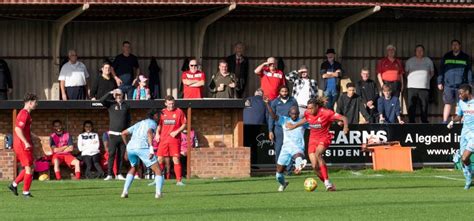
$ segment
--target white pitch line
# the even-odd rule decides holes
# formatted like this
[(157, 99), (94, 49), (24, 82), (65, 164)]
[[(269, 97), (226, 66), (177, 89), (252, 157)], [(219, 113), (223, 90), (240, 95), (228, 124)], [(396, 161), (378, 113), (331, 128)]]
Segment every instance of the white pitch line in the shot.
[(456, 178), (449, 177), (445, 176), (434, 176), (437, 178), (451, 180), (462, 181), (466, 181), (464, 179)]

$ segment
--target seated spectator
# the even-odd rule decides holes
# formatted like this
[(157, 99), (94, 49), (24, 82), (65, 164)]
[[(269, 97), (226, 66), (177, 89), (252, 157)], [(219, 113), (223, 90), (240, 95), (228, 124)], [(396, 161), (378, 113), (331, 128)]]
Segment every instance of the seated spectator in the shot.
[(209, 84), (209, 89), (212, 94), (213, 99), (214, 98), (236, 98), (236, 89), (237, 83), (236, 85), (237, 80), (234, 73), (229, 73), (228, 70), (228, 65), (226, 61), (222, 60), (219, 63), (219, 72), (212, 76), (211, 81)]
[(139, 77), (135, 80), (134, 81), (134, 85), (138, 79), (138, 86), (134, 89), (133, 94), (133, 100), (148, 100), (151, 98), (150, 91), (147, 85), (147, 83), (148, 79), (143, 75), (139, 75)]
[(85, 65), (81, 62), (77, 60), (77, 54), (75, 50), (69, 50), (68, 55), (69, 61), (62, 66), (61, 68), (59, 77), (61, 93), (62, 100), (83, 100), (87, 99), (87, 83), (86, 79), (89, 78), (89, 74)]
[(91, 98), (91, 100), (96, 100), (100, 98), (111, 91), (117, 88), (117, 86), (116, 82), (111, 74), (111, 66), (109, 63), (105, 62), (102, 65), (101, 71), (101, 75), (96, 77), (97, 78), (93, 80), (90, 94)]
[(269, 57), (266, 62), (259, 65), (254, 71), (255, 74), (260, 77), (261, 84), (261, 88), (266, 96), (271, 100), (273, 100), (277, 98), (279, 94), (279, 88), (285, 84), (285, 76), (281, 70), (277, 69), (277, 60), (273, 57)]
[(198, 67), (198, 63), (196, 59), (191, 59), (189, 62), (189, 70), (182, 73), (181, 77), (183, 85), (183, 98), (187, 99), (188, 98), (203, 98), (204, 88), (205, 82), (206, 76), (205, 78), (205, 73), (199, 70)]
[(267, 121), (267, 110), (265, 106), (265, 104), (263, 100), (263, 92), (261, 88), (258, 88), (252, 97), (248, 97), (245, 102), (245, 107), (243, 111), (243, 115), (244, 125), (265, 125)]
[(395, 96), (392, 96), (392, 90), (390, 86), (386, 84), (382, 86), (383, 92), (383, 97), (378, 98), (378, 111), (380, 115), (379, 119), (381, 124), (382, 123), (397, 123), (397, 119), (399, 124), (404, 124), (404, 123), (401, 118), (400, 113), (400, 105), (399, 98)]
[(305, 65), (301, 65), (298, 71), (293, 71), (286, 75), (286, 79), (291, 82), (293, 82), (292, 95), (297, 101), (299, 105), (300, 118), (304, 118), (304, 113), (306, 110), (306, 105), (309, 99), (313, 98), (318, 96), (318, 92), (317, 81), (314, 79), (310, 79), (308, 69)]
[(348, 92), (344, 92), (339, 98), (337, 104), (336, 113), (340, 114), (344, 116), (348, 119), (349, 124), (359, 124), (360, 120), (359, 118), (360, 114), (365, 118), (365, 122), (368, 122), (370, 117), (368, 113), (365, 108), (364, 103), (361, 98), (356, 92), (356, 88), (354, 83), (347, 83), (346, 87)]
[(59, 120), (54, 120), (53, 122), (54, 132), (50, 136), (50, 145), (53, 151), (52, 161), (53, 161), (55, 175), (57, 180), (61, 180), (60, 165), (64, 163), (71, 168), (74, 167), (75, 173), (75, 178), (79, 180), (81, 176), (80, 167), (80, 163), (71, 153), (73, 150), (73, 143), (72, 138), (69, 133), (64, 131), (62, 126), (62, 122)]
[(378, 121), (377, 107), (376, 106), (379, 95), (379, 92), (376, 84), (373, 80), (369, 78), (370, 76), (370, 72), (368, 68), (365, 67), (361, 69), (361, 80), (357, 82), (356, 87), (356, 91), (361, 97), (361, 98), (370, 117), (369, 119), (369, 123), (377, 123)]
[(82, 158), (86, 165), (86, 170), (85, 172), (86, 178), (92, 178), (91, 169), (93, 165), (97, 171), (97, 177), (103, 177), (104, 173), (101, 167), (100, 162), (100, 147), (99, 136), (96, 132), (92, 132), (93, 128), (93, 123), (90, 121), (85, 121), (83, 125), (83, 132), (78, 137), (78, 148), (81, 153)]

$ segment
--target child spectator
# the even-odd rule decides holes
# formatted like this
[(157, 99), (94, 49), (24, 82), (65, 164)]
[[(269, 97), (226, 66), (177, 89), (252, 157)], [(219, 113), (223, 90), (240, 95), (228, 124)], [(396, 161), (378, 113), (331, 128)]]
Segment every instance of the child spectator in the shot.
[(342, 94), (339, 98), (337, 104), (336, 113), (346, 116), (350, 124), (358, 124), (360, 121), (359, 117), (361, 113), (364, 118), (365, 118), (365, 122), (368, 122), (370, 117), (367, 111), (361, 98), (356, 92), (356, 88), (355, 84), (350, 82), (346, 84), (347, 91)]
[[(148, 100), (151, 98), (150, 91), (147, 85), (147, 80), (148, 80), (144, 75), (140, 75), (138, 78), (138, 85), (133, 92), (133, 100)], [(135, 84), (135, 82), (133, 83)]]
[(390, 86), (386, 84), (382, 86), (383, 92), (383, 97), (378, 98), (378, 111), (380, 114), (380, 118), (379, 116), (380, 123), (396, 123), (397, 119), (399, 124), (403, 124), (405, 123), (401, 120), (400, 111), (400, 105), (399, 98), (395, 96), (392, 96), (392, 90)]
[(72, 138), (69, 133), (64, 131), (62, 126), (62, 122), (59, 120), (54, 120), (53, 122), (54, 132), (50, 136), (50, 145), (53, 151), (52, 161), (53, 161), (55, 175), (57, 180), (61, 180), (60, 165), (64, 163), (71, 168), (75, 168), (75, 178), (79, 180), (81, 175), (80, 168), (80, 163), (71, 153), (73, 150), (73, 145)]
[(99, 136), (96, 132), (92, 132), (93, 128), (93, 123), (90, 121), (85, 121), (83, 124), (83, 132), (78, 137), (78, 148), (81, 153), (82, 158), (86, 165), (86, 170), (85, 172), (86, 178), (92, 178), (91, 169), (93, 165), (97, 171), (97, 177), (103, 177), (104, 173), (101, 167), (100, 162), (100, 147)]

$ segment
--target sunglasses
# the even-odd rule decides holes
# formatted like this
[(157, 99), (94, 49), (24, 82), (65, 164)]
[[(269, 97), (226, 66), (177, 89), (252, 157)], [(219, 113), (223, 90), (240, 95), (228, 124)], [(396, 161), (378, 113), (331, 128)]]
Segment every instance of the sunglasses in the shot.
[(199, 65), (195, 64), (191, 64), (188, 66), (193, 67), (197, 67)]

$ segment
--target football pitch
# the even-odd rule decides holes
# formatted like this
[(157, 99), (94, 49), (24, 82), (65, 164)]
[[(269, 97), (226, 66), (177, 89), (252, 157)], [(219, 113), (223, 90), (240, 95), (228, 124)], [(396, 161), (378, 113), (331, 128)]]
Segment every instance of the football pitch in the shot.
[(369, 170), (355, 171), (344, 170), (330, 171), (330, 177), (337, 187), (337, 192), (326, 192), (320, 182), (316, 192), (305, 192), (303, 186), (304, 179), (312, 175), (308, 172), (298, 176), (286, 177), (290, 184), (284, 192), (277, 192), (278, 185), (273, 176), (255, 177), (247, 179), (192, 179), (183, 187), (174, 186), (174, 180), (165, 181), (163, 198), (154, 200), (154, 187), (146, 186), (151, 180), (135, 180), (128, 199), (121, 199), (120, 195), (124, 181), (83, 180), (79, 181), (66, 180), (62, 181), (34, 181), (31, 190), (35, 198), (25, 199), (20, 196), (14, 196), (7, 188), (8, 182), (1, 182), (0, 201), (0, 220), (383, 220), (473, 220), (472, 209), (474, 205), (474, 189), (467, 191), (463, 190), (464, 181), (460, 171), (424, 169), (409, 173), (377, 172)]

